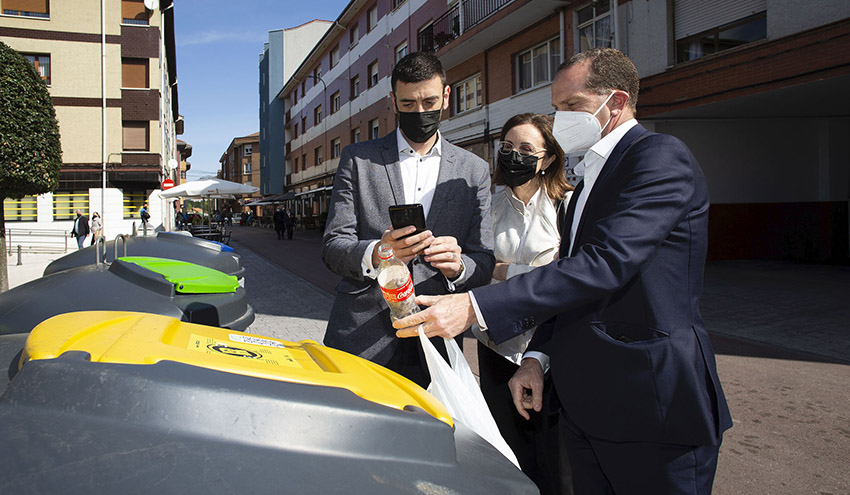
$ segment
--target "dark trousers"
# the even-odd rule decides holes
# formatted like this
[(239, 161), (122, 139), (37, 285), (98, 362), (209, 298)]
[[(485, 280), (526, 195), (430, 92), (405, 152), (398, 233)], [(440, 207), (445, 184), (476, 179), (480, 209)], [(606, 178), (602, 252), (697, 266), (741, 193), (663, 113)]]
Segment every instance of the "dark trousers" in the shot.
[[(398, 344), (392, 357), (385, 367), (401, 375), (417, 384), (423, 388), (427, 388), (431, 381), (426, 359), (418, 337), (398, 339)], [(448, 356), (443, 338), (432, 338), (431, 341), (444, 359), (448, 362)], [(462, 335), (455, 338), (461, 350), (463, 349)]]
[(716, 469), (719, 445), (694, 446), (643, 442), (612, 442), (587, 436), (572, 422), (564, 410), (562, 414), (562, 432), (572, 468), (574, 489), (576, 495), (605, 494), (627, 495), (710, 494)]
[(531, 420), (526, 420), (521, 417), (514, 406), (508, 382), (519, 367), (478, 341), (478, 358), (481, 389), (502, 435), (517, 457), (522, 470), (539, 488), (541, 495), (569, 495), (573, 493), (569, 461), (559, 432), (560, 414), (550, 380), (546, 378), (543, 409), (540, 413), (530, 412)]

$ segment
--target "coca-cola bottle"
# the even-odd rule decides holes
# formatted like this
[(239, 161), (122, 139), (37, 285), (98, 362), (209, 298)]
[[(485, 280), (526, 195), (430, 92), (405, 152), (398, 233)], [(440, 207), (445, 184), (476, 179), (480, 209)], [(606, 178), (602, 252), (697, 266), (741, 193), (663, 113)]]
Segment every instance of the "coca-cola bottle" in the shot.
[(406, 265), (394, 255), (393, 248), (388, 244), (384, 244), (379, 247), (379, 256), (381, 260), (378, 269), (377, 279), (384, 297), (389, 306), (392, 322), (420, 311), (415, 302), (415, 296), (414, 287), (411, 275)]

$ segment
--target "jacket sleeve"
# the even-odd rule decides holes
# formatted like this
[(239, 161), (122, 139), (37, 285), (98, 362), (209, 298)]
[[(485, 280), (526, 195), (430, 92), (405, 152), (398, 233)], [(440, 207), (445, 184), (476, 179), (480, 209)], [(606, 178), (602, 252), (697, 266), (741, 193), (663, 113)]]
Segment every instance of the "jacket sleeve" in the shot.
[(360, 192), (356, 169), (357, 165), (352, 146), (347, 146), (342, 151), (334, 183), (325, 232), (323, 237), (321, 254), (324, 264), (333, 272), (341, 276), (359, 280), (364, 279), (361, 267), (361, 261), (368, 246), (374, 239), (360, 239), (359, 233)]
[[(586, 225), (583, 243), (575, 254), (501, 283), (475, 289), (476, 300), (495, 342), (500, 343), (531, 328), (535, 325), (559, 314), (601, 301), (625, 285), (647, 263), (673, 230), (688, 214), (695, 187), (695, 171), (690, 153), (682, 143), (669, 136), (655, 135), (644, 140), (630, 152), (629, 163), (620, 163), (611, 180), (615, 181), (616, 195), (595, 200), (607, 202), (606, 213), (594, 223)], [(597, 194), (601, 184), (597, 184), (591, 194)]]

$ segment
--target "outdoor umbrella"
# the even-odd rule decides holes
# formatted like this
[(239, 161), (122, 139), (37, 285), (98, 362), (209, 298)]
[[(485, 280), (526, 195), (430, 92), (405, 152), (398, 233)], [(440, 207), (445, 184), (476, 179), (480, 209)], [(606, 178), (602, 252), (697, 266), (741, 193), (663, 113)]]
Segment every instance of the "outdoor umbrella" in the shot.
[(250, 194), (259, 191), (258, 187), (250, 186), (217, 178), (210, 177), (199, 180), (188, 182), (174, 187), (160, 193), (161, 198), (203, 198), (208, 200), (211, 198), (231, 198), (236, 195)]

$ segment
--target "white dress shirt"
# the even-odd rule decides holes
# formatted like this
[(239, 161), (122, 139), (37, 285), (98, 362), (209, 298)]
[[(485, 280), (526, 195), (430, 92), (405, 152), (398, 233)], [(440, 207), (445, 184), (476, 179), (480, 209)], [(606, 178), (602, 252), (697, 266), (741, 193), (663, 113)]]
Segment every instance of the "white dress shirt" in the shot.
[[(630, 119), (617, 127), (589, 149), (584, 158), (574, 169), (575, 175), (584, 175), (584, 186), (578, 197), (570, 231), (570, 245), (567, 256), (572, 252), (576, 231), (588, 196), (595, 182), (612, 151), (627, 132), (638, 123), (635, 119)], [(483, 330), (488, 329), (474, 295), (474, 291), (469, 291), (470, 298), (479, 327)], [(549, 368), (549, 357), (543, 353), (530, 351), (522, 357), (537, 359), (541, 364), (545, 373)]]
[[(497, 263), (508, 263), (506, 279), (530, 271), (535, 268), (549, 263), (557, 259), (560, 242), (560, 235), (558, 231), (556, 206), (548, 196), (544, 187), (539, 188), (526, 205), (518, 199), (509, 187), (496, 186), (491, 207), (494, 229), (494, 253)], [(496, 344), (475, 323), (472, 327), (473, 334), (483, 343), (510, 361), (520, 364), (524, 352), (535, 330), (528, 331), (500, 344)], [(490, 284), (501, 282), (493, 279)], [(567, 201), (571, 193), (567, 193)]]
[[(440, 168), (441, 156), (441, 134), (437, 131), (435, 144), (427, 154), (423, 156), (416, 153), (404, 137), (398, 127), (396, 132), (400, 167), (404, 194), (403, 200), (405, 204), (420, 203), (423, 207), (424, 213), (427, 218), (434, 195)], [(364, 277), (375, 279), (378, 271), (372, 267), (372, 254), (376, 244), (380, 243), (379, 239), (371, 242), (365, 252), (361, 262), (361, 267)]]

